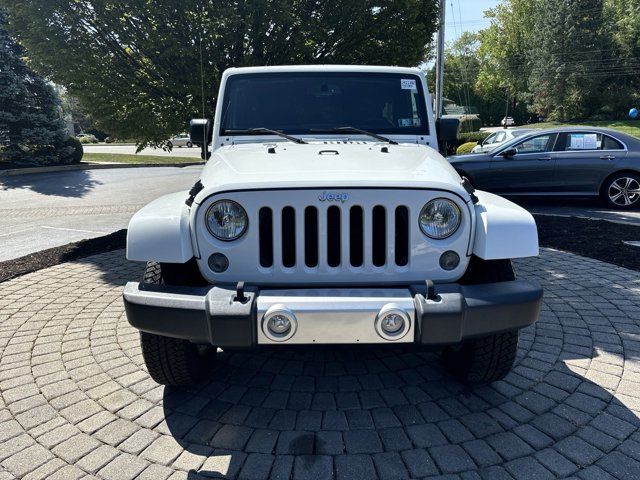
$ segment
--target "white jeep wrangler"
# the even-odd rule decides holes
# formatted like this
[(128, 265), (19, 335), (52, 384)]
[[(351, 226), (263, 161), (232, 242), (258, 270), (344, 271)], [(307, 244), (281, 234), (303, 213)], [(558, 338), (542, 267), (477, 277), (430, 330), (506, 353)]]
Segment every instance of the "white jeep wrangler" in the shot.
[(127, 242), (127, 259), (148, 262), (142, 283), (128, 282), (123, 293), (128, 321), (141, 331), (142, 352), (151, 377), (161, 384), (182, 385), (199, 381), (218, 350), (270, 346), (333, 344), (405, 344), (443, 348), (445, 362), (457, 377), (466, 382), (490, 382), (506, 376), (516, 357), (519, 330), (537, 321), (543, 292), (539, 286), (515, 277), (510, 259), (538, 255), (536, 222), (527, 211), (500, 197), (472, 189), (439, 153), (430, 95), (422, 71), (407, 68), (344, 66), (233, 68), (223, 74), (214, 120), (193, 120), (190, 140), (201, 147), (205, 158), (211, 157), (192, 191), (166, 195), (144, 207), (130, 221)]

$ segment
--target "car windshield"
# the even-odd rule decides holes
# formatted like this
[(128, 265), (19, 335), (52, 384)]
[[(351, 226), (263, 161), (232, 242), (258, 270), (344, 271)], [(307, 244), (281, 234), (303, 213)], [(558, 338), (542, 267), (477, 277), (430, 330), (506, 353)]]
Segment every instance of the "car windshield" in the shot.
[(284, 72), (263, 74), (239, 74), (230, 76), (226, 84), (222, 109), (221, 136), (232, 130), (244, 131), (257, 127), (263, 127), (289, 134), (305, 134), (316, 135), (340, 127), (348, 126), (380, 134), (400, 134), (425, 135), (429, 133), (429, 129), (422, 85), (419, 76), (408, 74), (358, 72)]

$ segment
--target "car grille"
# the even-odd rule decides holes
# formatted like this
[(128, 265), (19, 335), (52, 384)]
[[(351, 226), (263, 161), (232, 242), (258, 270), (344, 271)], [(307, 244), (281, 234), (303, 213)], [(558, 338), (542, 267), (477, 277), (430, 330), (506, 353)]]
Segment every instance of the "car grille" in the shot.
[(276, 211), (269, 207), (262, 207), (259, 211), (259, 251), (260, 265), (265, 268), (276, 267), (292, 268), (303, 265), (308, 268), (320, 268), (361, 267), (365, 265), (380, 267), (390, 265), (404, 267), (408, 264), (409, 248), (409, 209), (402, 205), (390, 209), (382, 205), (377, 205), (370, 209), (365, 209), (361, 206), (350, 206), (332, 205), (325, 208), (311, 206), (303, 207), (300, 211), (291, 205)]
[[(465, 271), (472, 224), (470, 217), (464, 213), (461, 229), (449, 238), (437, 241), (429, 239), (421, 231), (418, 224), (419, 211), (432, 198), (445, 197), (455, 200), (464, 212), (469, 212), (458, 197), (447, 192), (423, 189), (344, 188), (335, 190), (313, 189), (252, 190), (221, 193), (208, 198), (198, 209), (196, 224), (200, 271), (212, 283), (232, 284), (242, 280), (248, 285), (306, 286), (317, 285), (403, 285), (422, 282), (426, 279), (437, 281), (451, 281), (460, 277)], [(204, 226), (206, 209), (219, 197), (235, 201), (246, 210), (249, 220), (246, 232), (238, 241), (222, 242), (212, 236)], [(456, 270), (446, 271), (439, 266), (440, 256), (447, 250), (457, 251), (462, 261)], [(227, 271), (214, 273), (208, 265), (210, 255), (223, 253), (229, 260)]]

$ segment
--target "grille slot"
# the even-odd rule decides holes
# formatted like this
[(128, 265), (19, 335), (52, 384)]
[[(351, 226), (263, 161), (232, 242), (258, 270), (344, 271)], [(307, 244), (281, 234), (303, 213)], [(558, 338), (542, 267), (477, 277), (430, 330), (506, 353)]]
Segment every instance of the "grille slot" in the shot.
[(259, 248), (260, 266), (267, 268), (273, 266), (273, 214), (271, 209), (267, 207), (264, 207), (259, 210), (259, 233), (260, 237)]
[(338, 267), (340, 264), (341, 244), (341, 240), (340, 236), (341, 232), (341, 224), (340, 226), (341, 213), (340, 208), (336, 206), (330, 206), (327, 211), (327, 262), (330, 267)]
[(358, 205), (349, 207), (345, 206), (332, 205), (328, 207), (307, 206), (298, 208), (287, 206), (275, 211), (268, 207), (259, 208), (259, 257), (260, 265), (265, 268), (277, 267), (293, 268), (303, 264), (309, 268), (327, 268), (349, 267), (357, 268), (394, 266), (405, 267), (409, 264), (410, 240), (411, 233), (408, 206), (397, 207), (377, 205), (368, 209)]
[(318, 210), (314, 207), (310, 206), (305, 209), (305, 231), (304, 235), (305, 247), (305, 265), (312, 268), (318, 266)]
[(350, 262), (353, 267), (359, 267), (363, 265), (364, 259), (364, 224), (363, 211), (362, 207), (355, 206), (350, 209)]
[(373, 208), (372, 215), (372, 264), (379, 267), (384, 265), (386, 261), (386, 212), (383, 206), (378, 205)]
[(399, 266), (405, 266), (408, 264), (409, 246), (409, 214), (407, 206), (400, 206), (395, 209), (395, 263)]
[(294, 267), (296, 263), (296, 240), (295, 211), (293, 207), (285, 207), (282, 211), (282, 262), (285, 267), (290, 268)]

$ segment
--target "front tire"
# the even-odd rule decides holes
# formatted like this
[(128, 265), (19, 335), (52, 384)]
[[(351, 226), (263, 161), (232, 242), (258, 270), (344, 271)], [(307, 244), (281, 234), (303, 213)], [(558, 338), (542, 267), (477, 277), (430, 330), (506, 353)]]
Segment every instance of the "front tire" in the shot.
[(191, 148), (193, 147), (193, 143), (191, 142), (187, 142), (186, 146), (188, 147), (186, 148)]
[(511, 370), (517, 354), (519, 334), (516, 330), (465, 341), (460, 346), (447, 348), (444, 353), (444, 360), (451, 372), (463, 383), (474, 384), (490, 383), (504, 378)]
[[(140, 338), (143, 358), (149, 374), (153, 380), (162, 385), (175, 386), (184, 386), (196, 384), (203, 379), (214, 362), (216, 351), (215, 347), (197, 345), (187, 340), (168, 337), (140, 331)], [(143, 277), (143, 283), (154, 284), (176, 284), (178, 279), (184, 281), (185, 277), (193, 278), (192, 264), (163, 264), (155, 262), (148, 262)]]
[[(463, 341), (460, 345), (448, 347), (443, 351), (443, 359), (448, 369), (463, 383), (474, 384), (490, 383), (504, 378), (510, 371), (516, 359), (519, 335), (519, 331), (509, 331)], [(498, 260), (483, 260), (474, 256), (470, 261), (467, 271), (459, 282), (464, 285), (476, 285), (509, 281), (515, 280), (515, 274), (511, 260), (506, 259)]]
[(607, 179), (603, 185), (601, 194), (603, 199), (607, 206), (618, 209), (630, 209), (640, 205), (640, 176), (630, 173), (625, 173), (616, 174)]

